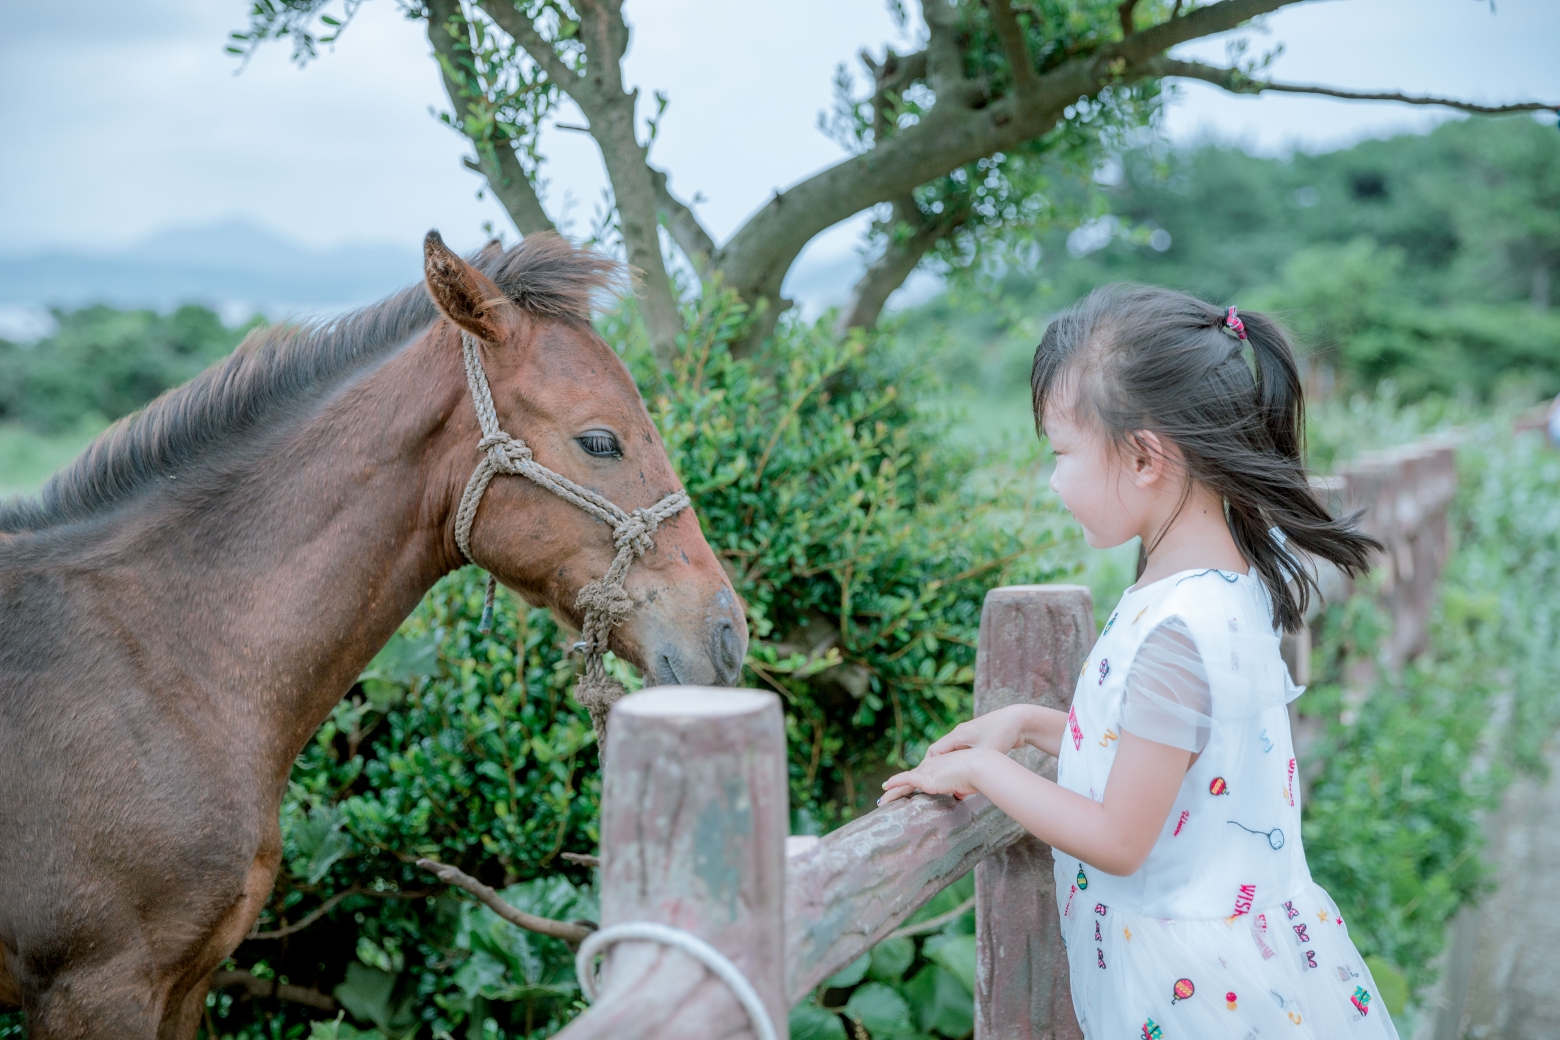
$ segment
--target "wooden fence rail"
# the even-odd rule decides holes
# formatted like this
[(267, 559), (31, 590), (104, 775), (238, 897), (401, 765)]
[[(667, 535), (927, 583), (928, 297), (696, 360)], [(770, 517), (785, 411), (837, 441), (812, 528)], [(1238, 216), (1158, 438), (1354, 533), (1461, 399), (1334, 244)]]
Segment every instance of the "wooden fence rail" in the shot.
[[(1062, 1040), (1081, 1036), (1073, 1013), (1056, 910), (1051, 851), (979, 795), (963, 800), (919, 795), (876, 810), (819, 839), (787, 839), (788, 791), (782, 705), (773, 693), (666, 686), (632, 695), (614, 705), (609, 723), (612, 745), (602, 800), (602, 927), (645, 921), (680, 928), (714, 946), (748, 978), (782, 1039), (789, 1008), (900, 926), (942, 889), (975, 869), (977, 946), (975, 1033), (978, 1040)], [(1399, 664), (1423, 645), (1425, 621), (1448, 550), (1447, 510), (1457, 485), (1451, 446), (1426, 443), (1361, 459), (1318, 487), (1338, 508), (1367, 510), (1363, 526), (1388, 546), (1381, 597), (1395, 625), (1386, 663)], [(753, 1037), (752, 1024), (731, 988), (686, 952), (657, 942), (626, 940), (606, 948), (596, 1003), (558, 1035), (567, 1040), (657, 1040)], [(1068, 710), (1077, 674), (1096, 635), (1090, 593), (1078, 585), (995, 588), (985, 600), (977, 652), (975, 713), (1017, 703), (1037, 703)], [(1013, 753), (1030, 768), (1054, 778), (1055, 760), (1030, 749)], [(1348, 588), (1330, 576), (1323, 581), (1329, 599), (1346, 594)], [(1290, 647), (1302, 683), (1306, 645)]]

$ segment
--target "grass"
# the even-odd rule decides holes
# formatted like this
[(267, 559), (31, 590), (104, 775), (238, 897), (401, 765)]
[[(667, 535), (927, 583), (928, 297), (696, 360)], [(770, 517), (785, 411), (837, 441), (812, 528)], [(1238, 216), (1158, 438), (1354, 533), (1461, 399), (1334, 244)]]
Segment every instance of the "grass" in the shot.
[(108, 424), (99, 417), (85, 417), (73, 431), (57, 434), (41, 434), (14, 424), (0, 423), (0, 499), (36, 493), (46, 478), (75, 457)]

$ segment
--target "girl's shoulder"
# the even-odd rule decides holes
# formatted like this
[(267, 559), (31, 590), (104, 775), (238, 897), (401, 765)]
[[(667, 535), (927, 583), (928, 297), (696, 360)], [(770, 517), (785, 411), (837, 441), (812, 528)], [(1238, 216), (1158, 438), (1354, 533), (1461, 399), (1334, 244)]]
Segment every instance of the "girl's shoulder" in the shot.
[(1160, 623), (1172, 617), (1180, 617), (1194, 635), (1272, 631), (1271, 606), (1261, 580), (1255, 575), (1209, 568), (1179, 572), (1126, 593), (1118, 612), (1128, 615), (1132, 627), (1144, 636)]

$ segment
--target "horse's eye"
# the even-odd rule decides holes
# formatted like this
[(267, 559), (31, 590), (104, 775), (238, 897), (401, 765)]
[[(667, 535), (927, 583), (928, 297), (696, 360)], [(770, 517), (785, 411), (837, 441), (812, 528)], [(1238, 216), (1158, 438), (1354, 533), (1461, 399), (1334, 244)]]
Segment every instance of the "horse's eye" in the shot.
[(600, 430), (590, 430), (578, 437), (577, 441), (589, 454), (600, 457), (621, 458), (622, 454), (618, 441), (615, 435), (608, 431)]

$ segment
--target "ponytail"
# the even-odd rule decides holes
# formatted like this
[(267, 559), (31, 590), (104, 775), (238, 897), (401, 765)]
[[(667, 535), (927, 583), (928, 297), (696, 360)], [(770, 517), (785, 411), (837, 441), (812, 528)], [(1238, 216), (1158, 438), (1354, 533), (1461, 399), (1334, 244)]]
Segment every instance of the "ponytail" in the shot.
[(1177, 444), (1189, 476), (1223, 498), (1231, 537), (1265, 584), (1273, 604), (1275, 624), (1286, 631), (1298, 630), (1317, 582), (1295, 551), (1331, 562), (1352, 576), (1368, 570), (1370, 553), (1383, 547), (1357, 529), (1359, 514), (1333, 518), (1311, 489), (1304, 462), (1304, 401), (1292, 345), (1280, 324), (1266, 314), (1225, 312), (1191, 296), (1155, 287), (1113, 284), (1096, 290), (1048, 327), (1035, 356), (1032, 386), (1036, 423), (1041, 423), (1050, 393), (1068, 371), (1089, 376), (1075, 381), (1080, 399), (1118, 444), (1127, 442), (1137, 430), (1151, 430)]

